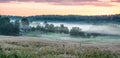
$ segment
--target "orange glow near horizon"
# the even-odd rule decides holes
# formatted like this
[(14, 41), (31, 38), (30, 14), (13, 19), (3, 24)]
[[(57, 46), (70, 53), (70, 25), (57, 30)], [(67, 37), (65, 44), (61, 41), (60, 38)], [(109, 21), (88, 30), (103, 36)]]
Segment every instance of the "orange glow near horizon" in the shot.
[[(120, 8), (120, 3), (110, 3), (116, 5), (114, 6), (107, 6), (109, 7), (105, 6), (96, 6), (86, 5), (78, 6), (74, 6), (66, 5), (68, 6), (62, 5), (53, 5), (46, 3), (42, 3), (28, 2), (11, 2), (9, 3), (0, 3), (0, 14), (3, 15), (11, 15), (20, 16), (24, 16), (39, 15), (107, 15), (116, 14), (120, 14), (120, 10), (119, 6)], [(111, 0), (106, 0), (109, 1)]]

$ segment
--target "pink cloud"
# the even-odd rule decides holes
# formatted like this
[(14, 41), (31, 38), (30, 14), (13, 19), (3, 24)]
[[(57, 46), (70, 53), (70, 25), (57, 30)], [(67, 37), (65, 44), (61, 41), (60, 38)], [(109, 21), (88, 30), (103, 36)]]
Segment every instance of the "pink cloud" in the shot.
[(55, 5), (72, 5), (72, 6), (76, 5), (74, 6), (79, 5), (77, 6), (82, 5), (87, 5), (100, 6), (106, 6), (104, 7), (114, 6), (112, 4), (103, 2), (98, 1), (94, 1), (90, 2), (91, 1), (87, 2), (89, 1), (85, 2), (68, 2), (56, 3), (52, 3)]
[(36, 2), (63, 2), (65, 1), (70, 2), (68, 1), (77, 2), (85, 2), (90, 1), (88, 2), (93, 1), (98, 1), (96, 0), (0, 0), (0, 2), (8, 2), (13, 1), (26, 2), (31, 2), (29, 1)]
[(120, 0), (110, 0), (113, 2), (120, 2)]
[[(38, 2), (44, 3), (42, 2), (51, 4), (56, 5), (71, 5), (72, 6), (77, 5), (75, 6), (84, 5), (88, 5), (101, 6), (114, 6), (112, 4), (100, 1), (96, 0), (0, 0), (0, 4), (1, 3), (5, 2), (3, 3), (8, 2), (14, 1), (21, 2), (35, 2), (40, 3)], [(120, 0), (112, 0), (115, 1), (120, 1)]]

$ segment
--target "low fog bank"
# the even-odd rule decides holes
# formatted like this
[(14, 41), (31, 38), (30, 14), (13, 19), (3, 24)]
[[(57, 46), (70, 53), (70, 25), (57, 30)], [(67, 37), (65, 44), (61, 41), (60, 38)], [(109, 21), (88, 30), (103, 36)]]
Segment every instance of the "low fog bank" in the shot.
[[(57, 22), (48, 22), (48, 24), (54, 24), (54, 26), (61, 26), (59, 25), (64, 24), (64, 26), (68, 27), (69, 31), (72, 27), (79, 27), (82, 31), (92, 33), (96, 33), (105, 34), (112, 35), (116, 35), (120, 36), (120, 25), (118, 24), (111, 24), (113, 23), (105, 24), (87, 24), (75, 23), (71, 23)], [(40, 21), (36, 22), (31, 22), (30, 26), (35, 27), (38, 25), (43, 25), (43, 22), (38, 22)]]
[(93, 25), (87, 30), (85, 31), (90, 32), (99, 33), (104, 34), (117, 35), (119, 35), (120, 37), (120, 25), (114, 24), (108, 24), (104, 25)]

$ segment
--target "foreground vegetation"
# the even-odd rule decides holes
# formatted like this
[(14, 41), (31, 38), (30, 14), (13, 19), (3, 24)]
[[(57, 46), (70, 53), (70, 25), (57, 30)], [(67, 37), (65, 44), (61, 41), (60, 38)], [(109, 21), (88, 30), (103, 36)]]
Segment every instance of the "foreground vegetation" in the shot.
[(32, 41), (1, 41), (0, 44), (0, 58), (120, 58), (120, 53), (119, 51), (117, 52), (110, 51), (106, 49), (100, 49), (96, 47), (87, 47), (76, 44), (70, 44), (72, 45), (61, 43), (59, 44), (55, 43), (57, 44), (53, 43), (44, 43)]

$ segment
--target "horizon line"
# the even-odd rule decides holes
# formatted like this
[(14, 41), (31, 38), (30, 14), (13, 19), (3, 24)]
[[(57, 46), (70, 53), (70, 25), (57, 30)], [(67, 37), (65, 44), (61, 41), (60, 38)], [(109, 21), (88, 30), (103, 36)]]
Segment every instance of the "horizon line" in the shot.
[(0, 16), (15, 16), (24, 17), (37, 16), (49, 16), (49, 15), (53, 16), (51, 15), (56, 16), (111, 16), (116, 15), (120, 15), (120, 13), (118, 14), (109, 14), (97, 15), (83, 15), (71, 14), (65, 15), (53, 14), (48, 14), (36, 15), (30, 15), (26, 16), (16, 15), (4, 15), (0, 14)]

